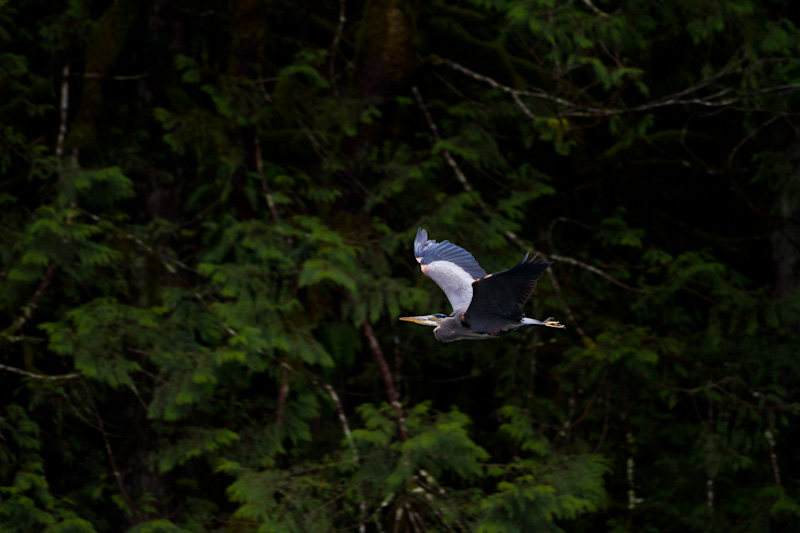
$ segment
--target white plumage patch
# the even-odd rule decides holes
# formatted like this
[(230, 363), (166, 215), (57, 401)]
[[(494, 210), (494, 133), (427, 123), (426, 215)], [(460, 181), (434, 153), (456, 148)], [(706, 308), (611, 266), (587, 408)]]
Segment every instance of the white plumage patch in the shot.
[(471, 302), (473, 294), (472, 284), (475, 280), (463, 269), (453, 263), (446, 261), (434, 261), (426, 265), (421, 266), (421, 271), (435, 281), (443, 291), (447, 297), (454, 310), (460, 306), (467, 305)]

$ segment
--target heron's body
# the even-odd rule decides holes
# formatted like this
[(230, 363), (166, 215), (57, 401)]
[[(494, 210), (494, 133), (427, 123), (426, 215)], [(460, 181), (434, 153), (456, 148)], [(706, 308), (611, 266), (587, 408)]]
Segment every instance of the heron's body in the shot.
[(549, 262), (538, 262), (527, 254), (520, 263), (510, 269), (492, 274), (487, 274), (470, 253), (446, 240), (440, 243), (428, 239), (427, 232), (419, 228), (414, 245), (415, 257), (420, 264), (422, 272), (433, 279), (445, 293), (454, 311), (449, 315), (438, 314), (413, 317), (404, 317), (400, 319), (421, 324), (435, 326), (434, 335), (439, 341), (446, 342), (468, 339), (475, 340), (494, 338), (524, 326), (565, 327), (551, 318), (542, 321), (526, 318), (521, 308), (531, 295), (540, 276), (553, 263)]

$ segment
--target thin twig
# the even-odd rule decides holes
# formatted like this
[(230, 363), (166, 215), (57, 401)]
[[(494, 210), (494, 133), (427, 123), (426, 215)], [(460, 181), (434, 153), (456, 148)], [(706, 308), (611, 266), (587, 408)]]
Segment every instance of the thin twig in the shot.
[(129, 509), (138, 518), (142, 517), (128, 494), (123, 482), (122, 476), (118, 467), (109, 439), (108, 434), (105, 430), (103, 422), (88, 386), (84, 380), (81, 381), (86, 391), (88, 400), (92, 408), (97, 421), (99, 430), (103, 438), (105, 447), (116, 483), (121, 495)]
[(779, 115), (774, 115), (762, 124), (756, 128), (752, 129), (731, 151), (728, 157), (726, 162), (726, 166), (730, 169), (733, 160), (736, 154), (741, 147), (748, 141), (754, 137), (757, 133), (777, 120), (782, 117)]
[(609, 427), (609, 411), (610, 413), (609, 404), (610, 404), (609, 397), (608, 386), (605, 390), (604, 399), (605, 408), (603, 424), (603, 428), (597, 444), (594, 450), (593, 449), (593, 454), (597, 454), (601, 449), (607, 434)]
[[(412, 90), (418, 105), (426, 119), (433, 136), (437, 143), (441, 143), (442, 139), (437, 126), (433, 120), (421, 95), (416, 86)], [(456, 162), (449, 150), (444, 149), (442, 152), (446, 161), (453, 171), (459, 181), (467, 193), (472, 191), (471, 185)]]
[(581, 415), (573, 422), (569, 424), (570, 428), (576, 427), (587, 415), (596, 399), (598, 398), (601, 391), (604, 387), (606, 379), (608, 375), (608, 370), (603, 375), (601, 381), (592, 397), (590, 399)]
[[(337, 413), (345, 435), (348, 445), (351, 449), (356, 463), (360, 463), (360, 456), (351, 432), (347, 418), (338, 395), (331, 385), (323, 381), (323, 386), (330, 396), (336, 407)], [(367, 516), (367, 507), (361, 489), (359, 488), (360, 499), (359, 504), (359, 508), (361, 514), (358, 525), (359, 533), (364, 533), (366, 530), (364, 520)]]
[(552, 254), (547, 257), (554, 260), (581, 267), (605, 279), (611, 283), (627, 290), (638, 293), (642, 293), (641, 289), (628, 285), (612, 277), (594, 266), (588, 264), (572, 258), (554, 254)]
[[(119, 228), (116, 229), (122, 234), (122, 236), (134, 242), (159, 259), (169, 272), (174, 274), (177, 271), (173, 265), (196, 274), (197, 271), (178, 260), (166, 257), (158, 251), (145, 243), (145, 242), (138, 237)], [(101, 222), (103, 219), (99, 216), (85, 210), (76, 206), (73, 209), (91, 218), (97, 222)]]

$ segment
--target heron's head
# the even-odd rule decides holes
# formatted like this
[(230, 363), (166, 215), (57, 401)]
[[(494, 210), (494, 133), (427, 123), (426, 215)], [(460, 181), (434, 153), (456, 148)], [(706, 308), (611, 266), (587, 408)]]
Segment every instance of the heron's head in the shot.
[(432, 314), (430, 315), (419, 316), (411, 317), (400, 317), (400, 320), (412, 322), (423, 325), (438, 327), (444, 319), (448, 318), (448, 315), (440, 314)]

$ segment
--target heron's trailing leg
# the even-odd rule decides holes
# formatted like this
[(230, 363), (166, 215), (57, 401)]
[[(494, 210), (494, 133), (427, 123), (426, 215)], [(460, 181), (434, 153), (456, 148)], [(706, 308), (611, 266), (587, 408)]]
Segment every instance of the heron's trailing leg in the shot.
[(566, 327), (557, 321), (552, 317), (548, 317), (543, 323), (544, 326), (562, 329), (565, 329)]

